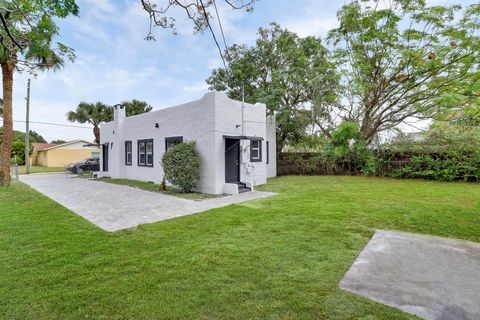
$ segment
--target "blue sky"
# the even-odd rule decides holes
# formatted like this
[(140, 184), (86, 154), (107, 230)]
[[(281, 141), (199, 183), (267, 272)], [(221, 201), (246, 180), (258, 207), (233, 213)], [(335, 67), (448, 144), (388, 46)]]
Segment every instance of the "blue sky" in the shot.
[[(212, 69), (221, 66), (221, 60), (209, 33), (194, 35), (191, 23), (183, 18), (180, 12), (171, 12), (177, 19), (177, 35), (173, 35), (171, 30), (155, 30), (156, 41), (144, 41), (148, 28), (148, 17), (142, 8), (139, 0), (78, 0), (80, 17), (72, 17), (60, 22), (61, 36), (60, 41), (76, 50), (77, 60), (73, 63), (67, 63), (61, 71), (43, 73), (32, 79), (30, 120), (34, 122), (47, 122), (63, 124), (73, 124), (65, 120), (65, 113), (75, 108), (80, 101), (94, 102), (98, 100), (111, 105), (124, 100), (136, 99), (145, 100), (157, 109), (166, 107), (199, 98), (208, 90), (205, 80), (210, 74)], [(252, 13), (238, 12), (222, 6), (220, 12), (228, 44), (239, 43), (252, 44), (256, 37), (257, 29), (274, 21), (302, 36), (311, 35), (323, 36), (336, 25), (336, 11), (344, 4), (345, 0), (260, 0)], [(88, 129), (63, 127), (31, 123), (31, 128), (42, 135), (49, 141), (55, 139), (71, 140), (76, 139), (92, 140), (93, 133)], [(14, 85), (14, 120), (24, 120), (27, 74), (16, 74)], [(25, 123), (15, 121), (14, 129), (24, 131)], [(429, 0), (441, 4), (456, 2), (445, 0)], [(463, 0), (465, 4), (474, 2), (469, 0)]]

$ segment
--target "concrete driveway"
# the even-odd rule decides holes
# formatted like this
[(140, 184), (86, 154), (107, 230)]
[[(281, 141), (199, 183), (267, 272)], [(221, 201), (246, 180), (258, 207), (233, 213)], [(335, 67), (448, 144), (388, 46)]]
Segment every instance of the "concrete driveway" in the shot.
[(377, 231), (339, 284), (341, 288), (390, 306), (399, 308), (405, 311), (427, 320), (480, 320), (480, 244), (477, 243), (409, 233), (386, 231)]
[(228, 196), (198, 201), (185, 199), (130, 187), (79, 178), (68, 177), (64, 174), (36, 174), (20, 176), (20, 180), (40, 192), (101, 228), (107, 231), (115, 231), (140, 225), (192, 214), (237, 203), (265, 197), (274, 193), (256, 191), (243, 193), (237, 196)]

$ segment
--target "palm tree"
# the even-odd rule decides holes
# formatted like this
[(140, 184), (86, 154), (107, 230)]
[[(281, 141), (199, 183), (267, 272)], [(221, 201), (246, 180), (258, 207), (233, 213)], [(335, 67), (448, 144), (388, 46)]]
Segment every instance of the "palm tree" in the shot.
[[(10, 161), (13, 138), (13, 108), (12, 103), (13, 81), (13, 76), (17, 66), (16, 54), (0, 48), (0, 64), (2, 72), (3, 92), (3, 108), (2, 112), (3, 122), (3, 133), (2, 154), (1, 159), (5, 159), (1, 164), (1, 184), (7, 187), (10, 183)], [(26, 48), (23, 55), (24, 61), (32, 66), (35, 70), (42, 71), (51, 70), (56, 71), (63, 67), (63, 59), (52, 50), (48, 51), (39, 48), (37, 44), (32, 43), (32, 45)], [(43, 40), (51, 43), (52, 38)]]
[[(3, 133), (2, 154), (1, 159), (5, 159), (1, 164), (1, 184), (7, 187), (10, 183), (10, 161), (13, 138), (13, 108), (12, 103), (13, 81), (13, 75), (16, 68), (16, 54), (14, 53), (9, 55), (7, 50), (0, 49), (0, 64), (2, 72), (3, 92), (3, 106), (2, 110), (3, 124)], [(36, 70), (42, 71), (51, 70), (58, 71), (63, 65), (63, 60), (53, 51), (38, 50), (38, 46), (34, 45), (26, 48), (24, 56), (25, 61), (34, 65)]]
[(13, 76), (15, 65), (13, 61), (9, 57), (6, 51), (2, 50), (0, 53), (0, 64), (2, 71), (3, 93), (3, 101), (4, 101), (2, 114), (3, 120), (2, 146), (1, 155), (1, 184), (7, 187), (10, 183), (10, 162), (13, 139), (13, 130), (12, 107)]
[(85, 123), (90, 123), (93, 127), (93, 131), (95, 138), (95, 143), (100, 144), (100, 130), (98, 126), (101, 122), (105, 122), (112, 121), (113, 115), (113, 111), (111, 107), (101, 102), (96, 102), (94, 105), (93, 103), (81, 102), (77, 107), (75, 111), (69, 111), (66, 115), (67, 119), (72, 122)]
[(126, 110), (126, 115), (127, 117), (141, 114), (149, 112), (154, 108), (146, 102), (135, 99), (134, 99), (130, 101), (123, 101), (121, 104), (125, 106)]
[(57, 48), (52, 48), (52, 39), (59, 34), (59, 30), (55, 23), (54, 18), (66, 18), (69, 14), (78, 15), (78, 7), (73, 0), (58, 0), (49, 2), (20, 0), (14, 2), (8, 1), (1, 1), (2, 9), (1, 15), (2, 25), (0, 29), (0, 66), (2, 71), (3, 93), (3, 140), (0, 158), (1, 162), (0, 179), (0, 184), (4, 186), (10, 186), (10, 164), (13, 136), (12, 103), (13, 75), (16, 70), (27, 70), (31, 72), (60, 69), (63, 65), (62, 56), (67, 56), (71, 61), (75, 57), (72, 49), (62, 44), (57, 42)]

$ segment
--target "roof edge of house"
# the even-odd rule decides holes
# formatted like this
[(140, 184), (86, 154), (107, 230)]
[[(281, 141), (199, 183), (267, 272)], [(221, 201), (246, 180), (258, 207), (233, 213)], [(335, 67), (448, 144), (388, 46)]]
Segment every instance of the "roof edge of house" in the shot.
[(80, 142), (91, 143), (85, 140), (79, 139), (78, 140), (74, 140), (60, 144), (54, 146), (39, 150), (37, 151), (44, 151), (53, 149), (69, 145)]

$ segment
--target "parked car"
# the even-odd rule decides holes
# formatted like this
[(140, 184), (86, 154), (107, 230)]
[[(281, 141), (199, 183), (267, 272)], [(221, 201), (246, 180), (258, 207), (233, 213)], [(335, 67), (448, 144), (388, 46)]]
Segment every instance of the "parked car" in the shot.
[(67, 166), (67, 170), (71, 172), (76, 174), (88, 171), (99, 171), (100, 167), (100, 162), (98, 158), (89, 158), (76, 163), (72, 163)]

